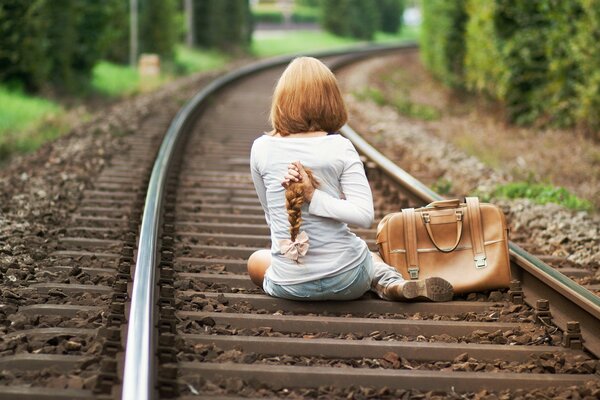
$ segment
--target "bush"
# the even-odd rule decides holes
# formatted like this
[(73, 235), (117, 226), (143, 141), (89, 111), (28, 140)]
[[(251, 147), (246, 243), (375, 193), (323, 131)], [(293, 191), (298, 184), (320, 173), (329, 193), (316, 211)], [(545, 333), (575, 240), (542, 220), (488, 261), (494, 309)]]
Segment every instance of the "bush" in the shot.
[(3, 0), (0, 4), (0, 81), (12, 81), (22, 84), (27, 90), (33, 90), (40, 87), (44, 82), (48, 74), (50, 67), (49, 61), (46, 57), (48, 43), (45, 34), (47, 27), (47, 20), (43, 18), (45, 0)]
[(78, 89), (89, 77), (94, 64), (101, 59), (111, 42), (105, 35), (112, 17), (111, 10), (117, 0), (102, 2), (84, 2), (73, 0), (3, 0), (0, 5), (0, 80), (18, 80), (29, 90), (35, 90), (49, 82), (70, 90)]
[[(496, 0), (490, 1), (466, 0), (466, 14), (461, 17), (459, 2), (448, 2), (440, 0), (423, 0), (423, 29), (422, 52), (423, 60), (432, 73), (448, 84), (456, 86), (464, 83), (467, 88), (488, 94), (504, 102), (509, 120), (522, 124), (536, 123), (563, 126), (579, 126), (596, 138), (600, 137), (600, 48), (597, 44), (600, 33), (600, 0), (575, 0), (571, 1), (553, 0)], [(465, 29), (461, 31), (462, 17), (469, 19)]]
[(562, 187), (557, 187), (545, 184), (525, 182), (514, 182), (498, 186), (492, 191), (491, 196), (498, 198), (507, 198), (509, 199), (524, 198), (530, 199), (536, 203), (541, 204), (553, 203), (564, 206), (568, 208), (579, 210), (589, 210), (593, 208), (589, 201), (582, 199), (571, 193), (566, 189)]
[(314, 7), (302, 7), (296, 6), (291, 16), (292, 22), (297, 23), (319, 23), (319, 16), (320, 12), (318, 8)]
[(323, 0), (321, 4), (322, 18), (322, 24), (325, 30), (340, 36), (347, 36), (367, 40), (372, 40), (376, 31), (378, 30), (379, 18), (375, 3), (370, 1), (354, 0)]
[(466, 26), (464, 39), (465, 43), (464, 76), (466, 88), (487, 93), (496, 98), (503, 99), (506, 91), (507, 72), (502, 52), (500, 41), (495, 29), (496, 2), (490, 1), (467, 0), (466, 8), (469, 16)]
[(208, 48), (217, 48), (228, 51), (234, 51), (247, 48), (251, 41), (253, 26), (253, 22), (248, 0), (196, 0), (194, 3), (194, 32), (196, 45)]
[(176, 12), (177, 12), (175, 0), (143, 0), (140, 5), (140, 50), (144, 53), (154, 53), (159, 55), (161, 59), (168, 61), (173, 60), (175, 48), (177, 41)]
[(460, 86), (463, 82), (463, 76), (465, 45), (464, 35), (467, 18), (465, 7), (465, 0), (448, 1), (442, 0), (423, 0), (422, 5), (423, 21), (422, 26), (421, 49), (423, 61), (435, 76), (450, 86)]
[(401, 29), (403, 12), (404, 12), (404, 0), (377, 0), (376, 3), (379, 14), (379, 27), (382, 32), (391, 33), (397, 33)]
[(577, 32), (573, 39), (574, 56), (575, 62), (581, 67), (581, 80), (576, 86), (577, 103), (573, 114), (579, 125), (596, 138), (600, 140), (600, 48), (598, 44), (600, 37), (600, 0), (580, 0), (582, 13), (576, 24)]
[(253, 19), (255, 23), (267, 23), (280, 24), (284, 22), (284, 16), (282, 12), (274, 10), (253, 10), (252, 13)]

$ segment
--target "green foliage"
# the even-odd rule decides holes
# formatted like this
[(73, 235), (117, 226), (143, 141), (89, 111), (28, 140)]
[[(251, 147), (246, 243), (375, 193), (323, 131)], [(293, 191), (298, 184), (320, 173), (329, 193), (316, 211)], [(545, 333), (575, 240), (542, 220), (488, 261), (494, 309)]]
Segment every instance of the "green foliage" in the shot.
[(124, 64), (129, 62), (130, 18), (129, 2), (121, 0), (103, 0), (106, 6), (108, 15), (106, 27), (101, 36), (102, 47), (105, 49), (103, 58), (109, 61)]
[(141, 52), (158, 54), (162, 60), (168, 61), (173, 60), (175, 47), (177, 40), (176, 13), (177, 12), (175, 0), (145, 0), (141, 2), (140, 13), (140, 32)]
[(47, 41), (45, 34), (47, 22), (43, 17), (45, 0), (3, 0), (0, 4), (0, 81), (16, 81), (22, 84), (29, 90), (35, 89), (43, 84), (51, 67), (46, 57)]
[(513, 0), (496, 0), (496, 11), (494, 17), (495, 31), (503, 46), (503, 66), (506, 70), (506, 91), (504, 99), (509, 119), (518, 123), (531, 123), (540, 117), (543, 109), (544, 99), (544, 85), (548, 75), (548, 58), (546, 52), (545, 42), (551, 21), (547, 17), (545, 12), (546, 4), (541, 1)]
[(101, 61), (94, 66), (92, 73), (92, 79), (91, 84), (94, 90), (108, 96), (120, 96), (134, 93), (139, 89), (140, 79), (137, 69), (127, 66), (115, 64), (105, 61)]
[(423, 4), (424, 19), (422, 48), (424, 61), (434, 74), (449, 84), (464, 84), (467, 88), (488, 94), (506, 104), (508, 120), (521, 124), (547, 124), (561, 126), (580, 126), (592, 136), (600, 139), (600, 48), (597, 43), (600, 38), (600, 0), (535, 0), (492, 0), (488, 1), (466, 0), (467, 21), (464, 36), (456, 35), (466, 49), (464, 57), (464, 73), (455, 75), (449, 80), (443, 54), (461, 54), (455, 51), (444, 53), (450, 32), (460, 24), (448, 24), (456, 14), (454, 9), (460, 2), (445, 2), (441, 0), (425, 0)]
[(253, 26), (253, 22), (248, 0), (196, 0), (194, 3), (194, 32), (196, 45), (208, 48), (217, 48), (227, 51), (235, 51), (247, 48), (251, 41)]
[(320, 11), (319, 8), (315, 7), (296, 6), (293, 11), (291, 17), (292, 22), (299, 23), (315, 23), (319, 22)]
[(515, 182), (497, 186), (491, 193), (491, 197), (512, 199), (521, 198), (525, 198), (530, 199), (539, 204), (555, 203), (572, 209), (581, 210), (589, 210), (593, 207), (590, 202), (580, 198), (571, 193), (566, 189), (562, 187), (557, 187), (545, 184), (525, 182)]
[(440, 177), (437, 181), (433, 183), (432, 188), (434, 191), (441, 195), (448, 195), (451, 193), (452, 189), (452, 182), (446, 178)]
[(33, 150), (38, 147), (46, 140), (57, 136), (64, 128), (64, 124), (60, 118), (64, 113), (61, 107), (55, 103), (45, 99), (28, 95), (19, 90), (10, 90), (0, 85), (0, 162), (15, 152), (25, 152)]
[(428, 121), (440, 119), (440, 113), (438, 109), (429, 105), (413, 102), (406, 93), (394, 96), (384, 92), (376, 88), (369, 87), (353, 93), (356, 98), (361, 101), (368, 100), (372, 101), (380, 106), (389, 105), (395, 108), (399, 113), (411, 118), (414, 118)]
[(401, 27), (403, 13), (404, 11), (404, 0), (376, 0), (376, 4), (379, 15), (379, 27), (382, 32), (391, 33), (395, 33), (399, 31)]
[(53, 84), (71, 91), (79, 89), (89, 76), (93, 65), (100, 59), (111, 44), (111, 38), (107, 30), (114, 15), (113, 11), (117, 0), (83, 2), (76, 0), (3, 0), (0, 4), (0, 80), (5, 81), (16, 80), (29, 90), (36, 90), (49, 83)]
[(469, 17), (465, 30), (464, 41), (465, 41), (464, 72), (463, 76), (466, 87), (470, 89), (486, 93), (501, 100), (505, 97), (507, 76), (507, 71), (501, 48), (501, 44), (495, 31), (494, 17), (496, 10), (496, 1), (489, 1), (467, 0), (466, 7)]
[(372, 40), (379, 25), (379, 15), (375, 3), (371, 1), (355, 0), (322, 0), (321, 6), (322, 16), (322, 24), (325, 30), (340, 36), (345, 36), (368, 40)]
[(424, 63), (432, 72), (438, 78), (447, 84), (453, 86), (461, 86), (463, 82), (463, 75), (465, 48), (464, 34), (467, 17), (465, 6), (465, 0), (448, 1), (444, 0), (422, 0), (422, 7), (423, 20), (422, 25), (421, 50)]
[(222, 53), (214, 50), (201, 50), (191, 49), (185, 46), (178, 46), (176, 49), (176, 64), (178, 68), (183, 74), (187, 74), (204, 71), (213, 70), (224, 67), (229, 60), (229, 57)]
[(376, 88), (368, 87), (363, 90), (354, 92), (353, 94), (357, 99), (361, 101), (370, 100), (380, 106), (388, 104), (387, 100), (383, 92)]
[(577, 97), (577, 103), (574, 109), (574, 116), (578, 123), (596, 138), (600, 140), (600, 49), (599, 45), (600, 37), (600, 0), (580, 0), (582, 12), (582, 16), (576, 20), (577, 31), (573, 38), (574, 58), (581, 70), (581, 79), (575, 86)]
[(280, 24), (284, 22), (284, 16), (281, 11), (268, 9), (269, 10), (260, 9), (256, 9), (252, 11), (253, 19), (255, 23), (269, 23)]
[(436, 108), (432, 106), (425, 104), (417, 103), (412, 101), (406, 97), (402, 96), (398, 96), (392, 103), (398, 112), (408, 117), (428, 121), (433, 121), (439, 119), (441, 115), (440, 111)]

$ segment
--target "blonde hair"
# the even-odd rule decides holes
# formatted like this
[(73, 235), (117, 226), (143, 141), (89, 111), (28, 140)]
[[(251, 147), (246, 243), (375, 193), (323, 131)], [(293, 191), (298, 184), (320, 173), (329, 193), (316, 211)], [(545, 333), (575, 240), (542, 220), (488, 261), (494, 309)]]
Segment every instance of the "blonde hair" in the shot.
[[(291, 242), (295, 241), (299, 231), (302, 220), (301, 215), (301, 208), (304, 202), (304, 186), (303, 182), (292, 182), (287, 187), (285, 193), (286, 203), (286, 207), (288, 214), (288, 220), (290, 224), (290, 229)], [(315, 188), (319, 187), (319, 182), (314, 176), (310, 168), (304, 167), (310, 181)]]
[(284, 71), (275, 87), (270, 114), (270, 120), (276, 133), (285, 136), (296, 133), (321, 131), (330, 132), (338, 131), (347, 121), (347, 111), (335, 77), (328, 67), (314, 57), (300, 57), (293, 60)]

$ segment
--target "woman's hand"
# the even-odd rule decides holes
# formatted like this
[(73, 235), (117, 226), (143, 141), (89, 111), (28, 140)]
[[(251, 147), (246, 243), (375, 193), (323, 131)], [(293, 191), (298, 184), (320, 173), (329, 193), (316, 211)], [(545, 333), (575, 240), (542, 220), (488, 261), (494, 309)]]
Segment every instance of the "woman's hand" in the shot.
[(296, 182), (302, 182), (304, 189), (304, 195), (305, 201), (310, 202), (314, 193), (315, 189), (308, 175), (299, 161), (288, 164), (288, 172), (282, 182), (282, 186), (287, 189), (290, 184)]
[(291, 183), (298, 182), (302, 180), (302, 176), (299, 172), (298, 170), (298, 166), (294, 163), (290, 163), (288, 166), (288, 171), (284, 179), (281, 183), (283, 187), (287, 189), (287, 188)]

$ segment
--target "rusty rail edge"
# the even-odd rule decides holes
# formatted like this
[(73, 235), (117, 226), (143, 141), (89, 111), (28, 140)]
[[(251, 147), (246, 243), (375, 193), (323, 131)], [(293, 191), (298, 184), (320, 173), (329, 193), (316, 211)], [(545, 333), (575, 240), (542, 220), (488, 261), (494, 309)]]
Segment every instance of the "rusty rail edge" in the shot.
[[(165, 135), (154, 164), (148, 187), (139, 238), (137, 259), (135, 268), (128, 325), (122, 393), (122, 398), (141, 400), (155, 398), (156, 365), (155, 361), (156, 343), (155, 331), (156, 277), (156, 268), (158, 259), (158, 235), (162, 214), (164, 191), (169, 169), (173, 161), (178, 144), (189, 130), (206, 101), (217, 91), (242, 78), (267, 69), (286, 64), (301, 54), (294, 54), (261, 61), (228, 73), (214, 80), (199, 92), (181, 108), (172, 121)], [(371, 54), (406, 49), (415, 49), (417, 45), (411, 41), (399, 44), (389, 45), (367, 45), (351, 47), (337, 50), (312, 53), (314, 57), (329, 57), (347, 55), (354, 59), (365, 57)]]
[[(567, 321), (579, 320), (585, 348), (596, 356), (600, 358), (600, 338), (598, 334), (600, 330), (600, 298), (531, 254), (527, 252), (511, 241), (509, 247), (511, 261), (519, 267), (513, 274), (521, 280), (525, 294), (525, 301), (534, 308), (537, 299), (545, 299), (550, 300), (551, 313), (557, 326), (565, 332)], [(416, 199), (428, 203), (439, 200), (444, 198), (395, 164), (372, 146), (350, 127), (347, 125), (342, 128), (341, 133), (352, 142), (359, 152), (369, 160), (373, 162), (388, 176)]]

